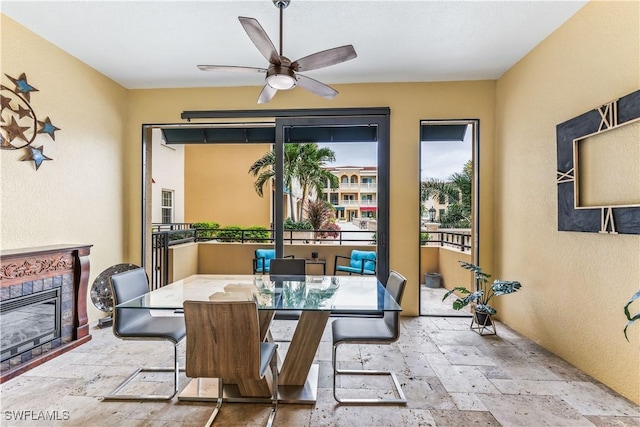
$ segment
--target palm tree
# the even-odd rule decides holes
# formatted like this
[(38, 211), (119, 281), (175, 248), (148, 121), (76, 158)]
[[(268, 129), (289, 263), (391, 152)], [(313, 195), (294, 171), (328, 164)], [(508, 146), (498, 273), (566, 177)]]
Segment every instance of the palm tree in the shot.
[[(339, 182), (338, 178), (325, 169), (326, 162), (335, 161), (335, 155), (333, 151), (327, 148), (321, 148), (315, 143), (289, 143), (284, 145), (284, 169), (283, 174), (285, 191), (289, 191), (290, 212), (294, 221), (296, 211), (293, 203), (292, 190), (295, 183), (299, 184), (303, 192), (302, 199), (297, 217), (302, 219), (302, 207), (309, 193), (313, 189), (317, 195), (321, 194), (326, 182), (329, 181), (332, 189), (338, 188)], [(275, 163), (275, 154), (272, 149), (253, 163), (248, 172), (257, 178), (254, 184), (254, 188), (259, 196), (263, 198), (263, 188), (265, 184), (275, 177), (274, 167)]]
[(327, 162), (335, 161), (335, 153), (330, 149), (325, 147), (321, 148), (315, 143), (301, 144), (298, 161), (296, 165), (296, 177), (302, 190), (302, 202), (299, 207), (298, 217), (302, 218), (303, 207), (310, 193), (313, 191), (318, 198), (321, 195), (328, 181), (331, 189), (337, 189), (339, 185), (339, 178), (326, 169)]
[(471, 159), (464, 164), (462, 172), (453, 174), (445, 181), (434, 179), (430, 179), (421, 182), (421, 208), (430, 199), (434, 197), (443, 200), (449, 199), (449, 204), (445, 216), (441, 217), (441, 222), (443, 227), (452, 226), (459, 222), (470, 224), (471, 220), (472, 184), (472, 172), (473, 168)]
[[(257, 178), (254, 184), (254, 188), (259, 196), (263, 198), (264, 192), (264, 185), (272, 180), (275, 176), (275, 172), (274, 168), (275, 162), (275, 154), (274, 150), (270, 150), (252, 164), (249, 170), (250, 174)], [(283, 175), (285, 190), (291, 192), (296, 168), (295, 164), (299, 155), (299, 144), (284, 144), (284, 168)], [(295, 213), (293, 202), (293, 197), (289, 196), (291, 216)]]

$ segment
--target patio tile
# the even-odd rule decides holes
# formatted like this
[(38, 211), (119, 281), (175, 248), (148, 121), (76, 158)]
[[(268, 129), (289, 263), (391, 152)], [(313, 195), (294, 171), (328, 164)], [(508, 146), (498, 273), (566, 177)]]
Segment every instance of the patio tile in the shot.
[(478, 394), (479, 398), (499, 423), (502, 427), (519, 426), (527, 426), (536, 427), (547, 426), (554, 427), (575, 426), (584, 427), (593, 425), (592, 423), (557, 396), (513, 395)]
[(453, 410), (452, 410), (432, 410), (431, 414), (435, 421), (437, 426), (501, 426), (491, 413), (487, 412)]
[(584, 415), (615, 416), (629, 416), (640, 417), (640, 408), (636, 405), (623, 399), (614, 398), (608, 393), (594, 384), (585, 382), (564, 382), (560, 385), (558, 394), (561, 398), (574, 408)]
[[(401, 339), (393, 345), (343, 345), (338, 352), (340, 367), (384, 367), (395, 371), (408, 401), (406, 405), (372, 406), (337, 405), (332, 395), (331, 332), (328, 325), (316, 358), (320, 366), (318, 400), (315, 406), (280, 404), (276, 425), (309, 427), (314, 426), (432, 426), (465, 427), (470, 425), (509, 426), (619, 426), (640, 427), (640, 408), (542, 348), (511, 331), (496, 337), (482, 337), (468, 329), (468, 319), (403, 318)], [(154, 342), (126, 341), (115, 338), (110, 329), (91, 328), (93, 338), (90, 342), (0, 385), (3, 417), (7, 411), (69, 411), (69, 419), (45, 424), (64, 426), (122, 426), (181, 427), (202, 426), (213, 410), (213, 403), (180, 402), (175, 398), (169, 402), (107, 402), (100, 399), (139, 366), (170, 366), (172, 361), (171, 344)], [(264, 424), (270, 409), (268, 404), (225, 403), (215, 425), (242, 426), (259, 426)], [(387, 377), (339, 377), (342, 394), (392, 396), (391, 383)], [(163, 374), (144, 374), (129, 387), (163, 393), (172, 386), (171, 376)], [(4, 426), (34, 426), (34, 421), (2, 420)], [(179, 360), (184, 363), (185, 342), (179, 345)], [(288, 343), (280, 343), (279, 353), (287, 352)], [(189, 380), (181, 373), (180, 388), (184, 387)]]
[(595, 425), (599, 427), (636, 427), (640, 426), (640, 417), (621, 417), (599, 416), (586, 416), (586, 418)]

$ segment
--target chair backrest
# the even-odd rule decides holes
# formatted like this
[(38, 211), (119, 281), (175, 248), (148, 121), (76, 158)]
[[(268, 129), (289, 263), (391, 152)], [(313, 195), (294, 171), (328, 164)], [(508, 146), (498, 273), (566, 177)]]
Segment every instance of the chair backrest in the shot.
[(147, 275), (143, 268), (137, 268), (135, 269), (112, 275), (109, 279), (113, 297), (114, 303), (113, 330), (116, 336), (126, 336), (126, 327), (134, 323), (150, 316), (149, 310), (133, 308), (117, 308), (116, 306), (121, 303), (132, 300), (149, 292), (149, 287)]
[(368, 251), (352, 250), (350, 260), (350, 267), (356, 268), (358, 269), (362, 268), (362, 260), (369, 260), (364, 262), (364, 270), (370, 270), (375, 271), (376, 251)]
[[(395, 271), (392, 270), (387, 281), (386, 288), (389, 293), (397, 303), (401, 305), (407, 279)], [(397, 339), (400, 334), (399, 312), (396, 311), (392, 312), (384, 312), (384, 320), (390, 330), (394, 331), (394, 338)]]
[(258, 249), (255, 251), (256, 265), (256, 270), (265, 272), (270, 270), (270, 264), (271, 260), (275, 258), (276, 254), (275, 253), (275, 249)]
[(284, 258), (275, 258), (271, 260), (270, 267), (269, 271), (271, 275), (304, 276), (306, 275), (306, 263), (304, 259)]
[(186, 376), (193, 378), (215, 378), (236, 379), (247, 378), (260, 379), (260, 342), (258, 312), (256, 303), (252, 301), (184, 301), (184, 312), (186, 328)]

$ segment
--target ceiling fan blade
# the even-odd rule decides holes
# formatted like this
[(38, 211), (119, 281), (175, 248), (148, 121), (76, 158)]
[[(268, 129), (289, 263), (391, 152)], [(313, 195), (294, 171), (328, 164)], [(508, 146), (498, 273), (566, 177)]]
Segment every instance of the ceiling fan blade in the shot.
[(278, 90), (273, 88), (267, 84), (265, 84), (258, 98), (258, 99), (257, 103), (260, 104), (267, 103), (273, 98), (277, 91)]
[(291, 66), (295, 71), (306, 71), (318, 69), (347, 61), (357, 57), (354, 47), (351, 45), (344, 45), (346, 46), (337, 47), (312, 54), (294, 61)]
[(256, 19), (247, 17), (238, 17), (239, 20), (246, 32), (254, 44), (264, 57), (272, 64), (280, 65), (280, 58), (278, 53), (272, 42), (262, 27)]
[(234, 66), (212, 65), (197, 65), (198, 68), (203, 71), (215, 71), (230, 72), (253, 73), (266, 73), (267, 69), (254, 67)]
[(333, 99), (339, 92), (325, 84), (311, 78), (298, 74), (297, 75), (297, 86), (298, 86), (317, 95), (321, 96), (328, 99)]

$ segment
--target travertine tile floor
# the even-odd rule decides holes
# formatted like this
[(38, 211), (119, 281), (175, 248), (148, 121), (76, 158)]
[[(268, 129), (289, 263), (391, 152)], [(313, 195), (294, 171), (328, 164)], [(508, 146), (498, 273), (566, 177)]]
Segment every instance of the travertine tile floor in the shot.
[[(498, 336), (482, 337), (470, 330), (468, 318), (402, 318), (401, 340), (390, 346), (343, 346), (338, 357), (346, 364), (372, 367), (391, 366), (398, 375), (408, 399), (407, 406), (340, 406), (333, 400), (332, 390), (330, 326), (326, 330), (317, 357), (320, 367), (318, 401), (315, 406), (280, 404), (275, 425), (287, 426), (543, 426), (640, 426), (640, 408), (613, 392), (575, 368), (504, 326), (498, 325)], [(171, 344), (120, 340), (114, 337), (110, 329), (93, 328), (92, 341), (1, 385), (1, 426), (202, 426), (213, 410), (213, 404), (204, 403), (160, 402), (103, 402), (102, 397), (142, 363), (148, 366), (171, 366), (172, 351)], [(252, 426), (265, 424), (270, 405), (225, 403), (215, 425)], [(342, 394), (385, 394), (389, 387), (387, 380), (373, 377), (365, 381), (352, 377), (341, 380)], [(167, 373), (146, 377), (131, 387), (150, 391), (149, 387), (168, 389), (171, 380)], [(292, 322), (281, 322), (275, 326), (276, 337), (286, 334)], [(21, 411), (32, 411), (29, 420), (16, 420)], [(33, 419), (52, 415), (59, 420)], [(184, 341), (179, 348), (184, 355)], [(188, 380), (182, 377), (181, 386)]]

